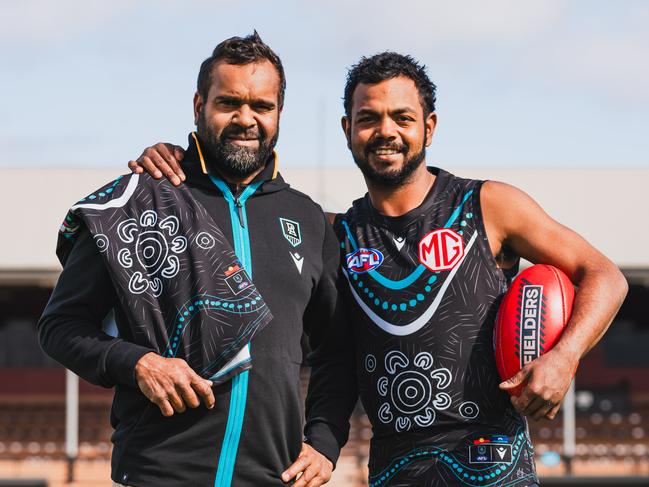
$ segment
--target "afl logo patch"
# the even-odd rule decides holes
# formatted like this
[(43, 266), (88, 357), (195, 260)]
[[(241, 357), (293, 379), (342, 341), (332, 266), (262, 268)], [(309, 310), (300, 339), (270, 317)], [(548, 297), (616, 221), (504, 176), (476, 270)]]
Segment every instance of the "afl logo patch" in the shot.
[(462, 259), (464, 255), (464, 244), (462, 236), (450, 229), (444, 228), (432, 231), (425, 235), (419, 242), (419, 262), (425, 266), (433, 272), (449, 270), (456, 266)]
[(357, 273), (364, 273), (379, 267), (382, 263), (384, 258), (382, 253), (378, 250), (374, 249), (360, 248), (352, 253), (347, 254), (346, 259), (347, 267), (350, 272)]

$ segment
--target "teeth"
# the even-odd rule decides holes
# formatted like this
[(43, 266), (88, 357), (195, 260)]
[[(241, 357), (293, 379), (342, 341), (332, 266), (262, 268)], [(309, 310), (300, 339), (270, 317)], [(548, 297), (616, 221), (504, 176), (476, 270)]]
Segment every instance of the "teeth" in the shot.
[(378, 155), (392, 155), (398, 153), (398, 151), (394, 149), (376, 149), (374, 152)]

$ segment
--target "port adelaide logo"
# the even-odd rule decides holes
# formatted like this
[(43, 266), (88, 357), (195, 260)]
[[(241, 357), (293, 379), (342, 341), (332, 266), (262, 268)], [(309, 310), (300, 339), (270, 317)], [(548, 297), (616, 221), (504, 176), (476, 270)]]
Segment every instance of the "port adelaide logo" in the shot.
[(294, 247), (296, 247), (302, 243), (300, 227), (299, 223), (285, 218), (279, 218), (280, 224), (282, 229), (283, 235), (290, 244)]
[(523, 280), (523, 284), (520, 289), (519, 296), (518, 320), (519, 342), (516, 346), (520, 360), (521, 369), (528, 363), (539, 357), (544, 350), (544, 340), (543, 342), (545, 305), (542, 285), (533, 285), (527, 281)]
[(348, 271), (355, 273), (363, 273), (377, 268), (382, 264), (384, 257), (382, 253), (377, 249), (365, 248), (358, 248), (360, 249), (346, 255), (346, 260)]

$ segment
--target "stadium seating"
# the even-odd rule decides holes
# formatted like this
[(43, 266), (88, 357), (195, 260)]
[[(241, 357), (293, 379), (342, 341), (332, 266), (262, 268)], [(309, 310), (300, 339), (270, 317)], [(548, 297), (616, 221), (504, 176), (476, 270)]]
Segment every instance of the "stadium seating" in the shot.
[[(577, 410), (577, 449), (574, 461), (596, 469), (598, 465), (615, 465), (630, 476), (649, 472), (649, 400), (634, 400), (596, 391), (593, 395), (593, 401), (582, 401)], [(22, 396), (0, 397), (0, 460), (65, 460), (65, 406), (63, 397), (49, 396)], [(91, 461), (108, 461), (111, 453), (109, 415), (111, 396), (88, 396), (81, 394), (79, 414), (79, 459)], [(352, 417), (349, 441), (342, 453), (336, 473), (340, 485), (359, 486), (366, 485), (371, 426), (359, 403)], [(528, 422), (538, 458), (548, 451), (563, 454), (563, 437), (561, 416), (554, 421)], [(302, 369), (302, 388), (305, 393), (308, 380), (308, 370)]]

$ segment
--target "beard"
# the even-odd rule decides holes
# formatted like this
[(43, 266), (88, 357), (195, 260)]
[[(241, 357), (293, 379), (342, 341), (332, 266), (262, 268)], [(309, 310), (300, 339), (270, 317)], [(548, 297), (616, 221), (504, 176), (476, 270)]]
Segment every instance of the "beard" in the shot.
[[(206, 163), (210, 171), (215, 170), (220, 174), (234, 178), (244, 178), (264, 167), (272, 154), (278, 139), (279, 131), (278, 126), (275, 134), (271, 139), (267, 139), (267, 133), (260, 127), (253, 130), (247, 130), (232, 124), (224, 128), (220, 135), (207, 124), (203, 110), (199, 117), (197, 125), (197, 134), (211, 157), (206, 158)], [(229, 141), (230, 137), (243, 136), (247, 138), (253, 138), (258, 140), (258, 148), (233, 145)]]
[[(407, 157), (410, 148), (408, 144), (400, 144), (390, 143), (382, 139), (378, 139), (366, 145), (361, 156), (352, 151), (353, 158), (356, 164), (366, 179), (376, 185), (385, 188), (397, 188), (407, 183), (413, 174), (425, 160), (426, 151), (424, 142), (422, 141), (421, 150), (408, 158)], [(376, 170), (368, 161), (370, 152), (379, 147), (393, 149), (401, 152), (404, 156), (404, 163), (400, 168), (392, 170)]]

